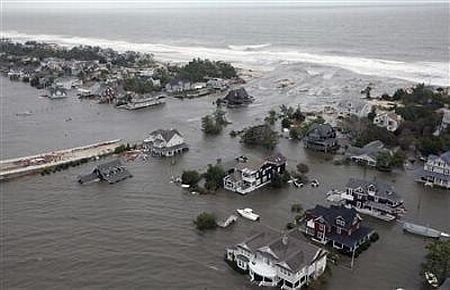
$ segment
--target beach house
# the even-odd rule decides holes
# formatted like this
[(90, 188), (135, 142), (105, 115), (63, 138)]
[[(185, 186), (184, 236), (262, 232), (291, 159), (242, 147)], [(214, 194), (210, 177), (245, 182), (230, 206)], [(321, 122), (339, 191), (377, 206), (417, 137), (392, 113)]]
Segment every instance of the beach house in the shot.
[(424, 167), (419, 170), (416, 175), (416, 181), (423, 183), (426, 185), (442, 187), (445, 188), (450, 189), (450, 151), (447, 151), (439, 156), (435, 155), (429, 155)]
[(306, 135), (303, 139), (304, 146), (309, 149), (326, 152), (330, 152), (334, 151), (338, 149), (338, 145), (336, 137), (336, 130), (329, 124), (320, 124), (314, 123), (309, 130)]
[(287, 159), (282, 154), (278, 153), (273, 155), (272, 155), (263, 160), (245, 157), (246, 158), (240, 158), (233, 169), (229, 170), (228, 175), (224, 177), (224, 188), (227, 190), (239, 193), (244, 195), (270, 183), (274, 179), (276, 175), (282, 174), (286, 169)]
[(316, 207), (306, 211), (306, 234), (311, 237), (314, 241), (324, 244), (329, 244), (334, 248), (343, 250), (347, 252), (352, 252), (370, 239), (370, 235), (374, 232), (373, 229), (361, 225), (362, 219), (355, 209), (349, 208), (342, 206), (335, 206), (325, 207), (317, 204)]
[(386, 130), (391, 131), (389, 132), (394, 132), (399, 128), (401, 121), (401, 117), (393, 112), (379, 112), (381, 113), (377, 113), (373, 120), (373, 124), (374, 124), (379, 127), (386, 128)]
[(298, 231), (294, 231), (289, 233), (280, 233), (270, 230), (262, 231), (250, 236), (242, 242), (230, 247), (226, 248), (225, 259), (232, 267), (239, 271), (249, 275), (251, 282), (259, 286), (278, 287), (284, 290), (296, 290), (308, 285), (316, 279), (324, 272), (326, 265), (328, 252), (325, 250), (309, 243), (303, 239)]
[(159, 129), (150, 133), (148, 138), (144, 140), (143, 146), (145, 152), (149, 153), (154, 156), (169, 157), (176, 155), (188, 150), (188, 146), (185, 142), (183, 137), (177, 130), (173, 129)]

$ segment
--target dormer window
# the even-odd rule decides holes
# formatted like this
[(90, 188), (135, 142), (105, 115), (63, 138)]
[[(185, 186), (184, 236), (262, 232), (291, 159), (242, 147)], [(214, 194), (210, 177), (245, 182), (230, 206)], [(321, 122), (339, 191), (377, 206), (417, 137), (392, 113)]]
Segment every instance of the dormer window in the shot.
[(339, 218), (337, 219), (336, 220), (336, 224), (341, 226), (345, 226), (345, 222), (341, 219)]

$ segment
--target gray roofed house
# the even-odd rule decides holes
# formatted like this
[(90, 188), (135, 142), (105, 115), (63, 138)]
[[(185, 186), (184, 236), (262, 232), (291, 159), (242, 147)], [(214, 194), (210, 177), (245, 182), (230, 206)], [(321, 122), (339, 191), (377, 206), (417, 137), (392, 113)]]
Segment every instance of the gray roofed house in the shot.
[(322, 124), (314, 123), (309, 130), (305, 137), (303, 138), (303, 142), (306, 148), (312, 149), (317, 151), (330, 152), (337, 150), (338, 146), (336, 136), (336, 130), (329, 124)]
[(346, 185), (347, 191), (351, 190), (360, 194), (368, 196), (371, 196), (384, 199), (389, 200), (393, 202), (403, 202), (402, 198), (395, 192), (393, 187), (390, 185), (376, 180), (372, 181), (364, 180), (362, 179), (350, 178)]
[(144, 150), (150, 153), (154, 156), (170, 157), (183, 152), (189, 149), (182, 135), (175, 129), (169, 129), (167, 130), (163, 129), (159, 129), (150, 133), (148, 138), (144, 140)]
[(279, 286), (283, 289), (299, 289), (308, 284), (322, 274), (326, 266), (327, 251), (322, 249), (307, 242), (298, 231), (294, 231), (282, 234), (271, 230), (266, 230), (253, 235), (242, 242), (232, 247), (226, 248), (226, 260), (234, 267), (250, 275), (250, 280), (260, 286)]
[(217, 100), (217, 104), (220, 105), (224, 104), (225, 105), (230, 108), (232, 108), (244, 106), (249, 104), (253, 102), (254, 98), (249, 95), (245, 89), (245, 88), (241, 87), (241, 88), (230, 90), (225, 97)]
[(84, 175), (78, 176), (78, 182), (82, 184), (98, 180), (107, 182), (111, 184), (121, 181), (128, 178), (133, 177), (126, 168), (121, 162), (121, 161), (117, 159), (108, 162), (97, 165), (91, 173)]
[(419, 182), (426, 184), (424, 185), (436, 186), (445, 188), (450, 189), (450, 150), (438, 156), (434, 155), (429, 155), (426, 163), (425, 163), (423, 168), (419, 169), (416, 173), (416, 181)]
[(346, 158), (352, 161), (362, 165), (377, 166), (377, 159), (378, 155), (382, 152), (386, 152), (392, 154), (390, 150), (386, 149), (384, 143), (378, 140), (369, 143), (362, 147), (349, 146), (345, 153)]

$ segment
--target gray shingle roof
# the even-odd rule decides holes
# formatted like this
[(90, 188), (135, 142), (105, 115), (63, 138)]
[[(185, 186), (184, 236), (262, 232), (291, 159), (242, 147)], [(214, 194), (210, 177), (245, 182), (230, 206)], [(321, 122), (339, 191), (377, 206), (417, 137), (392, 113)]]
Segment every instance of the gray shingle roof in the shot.
[(382, 182), (374, 180), (375, 181), (370, 181), (359, 179), (354, 178), (350, 178), (346, 184), (346, 188), (351, 188), (353, 189), (360, 188), (363, 190), (364, 194), (368, 194), (368, 190), (372, 188), (376, 196), (387, 199), (400, 201), (401, 197), (395, 192), (392, 186)]
[(363, 147), (350, 146), (347, 150), (346, 153), (347, 156), (357, 156), (366, 155), (374, 159), (376, 159), (378, 154), (384, 150), (384, 145), (382, 141), (377, 140), (371, 142), (367, 144)]
[(175, 134), (179, 134), (177, 135), (182, 136), (179, 132), (179, 131), (175, 129), (167, 129), (169, 130), (163, 129), (159, 129), (150, 133), (150, 135), (157, 136), (155, 135), (161, 134), (161, 135), (167, 143), (168, 142), (172, 139)]
[(335, 225), (337, 217), (341, 217), (345, 222), (345, 228), (348, 228), (352, 226), (353, 222), (358, 215), (356, 210), (353, 208), (350, 209), (343, 206), (336, 206), (332, 205), (328, 208), (320, 205), (316, 205), (316, 207), (312, 209), (308, 210), (308, 213), (312, 215), (317, 217), (321, 217), (330, 225)]

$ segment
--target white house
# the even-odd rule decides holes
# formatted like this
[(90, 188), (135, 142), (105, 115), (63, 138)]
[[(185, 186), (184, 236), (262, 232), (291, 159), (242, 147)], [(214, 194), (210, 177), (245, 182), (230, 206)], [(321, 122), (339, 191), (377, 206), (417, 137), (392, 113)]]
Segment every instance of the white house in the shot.
[(278, 287), (288, 290), (296, 290), (308, 285), (317, 278), (324, 272), (326, 265), (327, 251), (311, 244), (304, 240), (298, 231), (294, 231), (287, 234), (281, 234), (274, 231), (262, 231), (248, 238), (244, 241), (232, 247), (226, 248), (226, 261), (234, 268), (249, 275), (252, 282), (259, 286)]
[(170, 157), (188, 150), (188, 147), (183, 137), (177, 130), (173, 129), (166, 130), (159, 129), (150, 133), (148, 138), (144, 140), (144, 150), (152, 155), (157, 156)]
[(424, 168), (418, 172), (416, 181), (424, 183), (427, 185), (437, 186), (445, 188), (450, 189), (450, 151), (440, 155), (441, 156), (432, 155), (428, 156), (427, 162), (424, 164)]
[(387, 129), (387, 130), (391, 132), (395, 132), (398, 128), (400, 125), (401, 121), (401, 117), (397, 115), (393, 112), (379, 112), (381, 113), (377, 113), (373, 120), (373, 124), (377, 125), (378, 127), (382, 127)]
[(229, 174), (224, 177), (223, 181), (224, 185), (224, 189), (236, 192), (244, 195), (270, 183), (276, 175), (282, 174), (286, 169), (286, 159), (283, 155), (278, 153), (271, 156), (263, 160), (256, 160), (247, 158), (241, 158), (239, 162), (228, 172)]
[(367, 117), (370, 112), (371, 112), (372, 106), (372, 105), (365, 101), (358, 99), (354, 100), (344, 100), (340, 102), (337, 104), (337, 108), (338, 116), (341, 117), (346, 117), (355, 116), (360, 118), (365, 117)]

